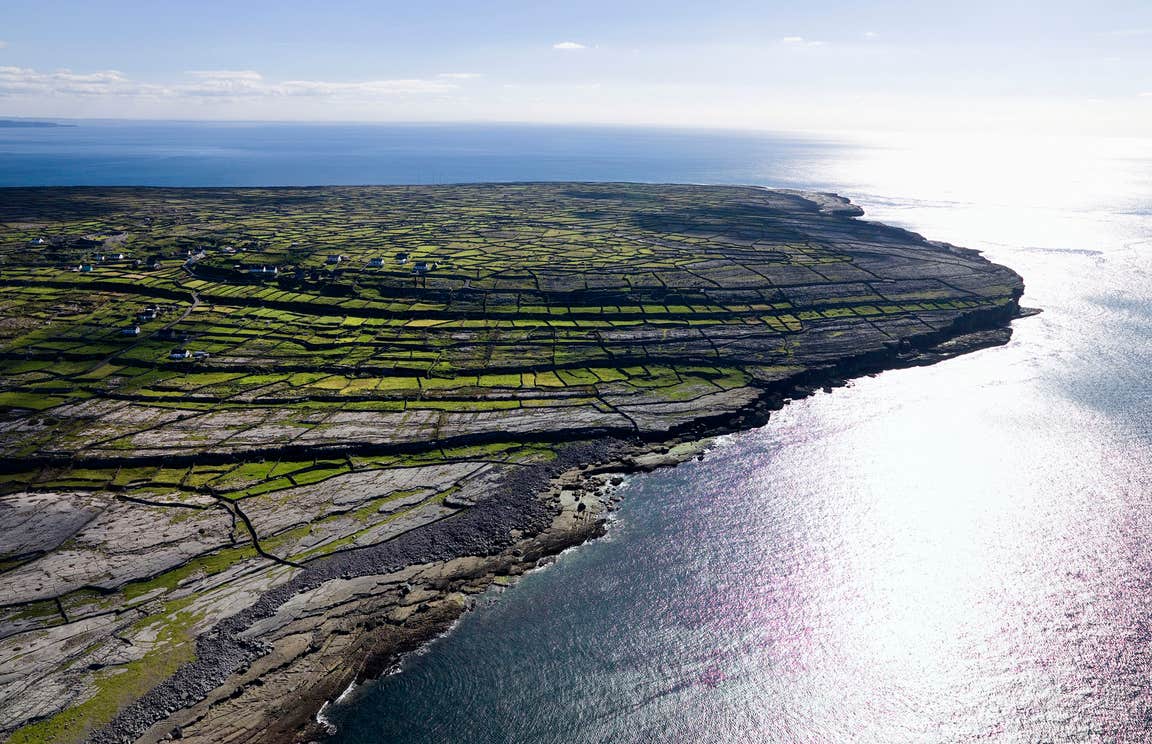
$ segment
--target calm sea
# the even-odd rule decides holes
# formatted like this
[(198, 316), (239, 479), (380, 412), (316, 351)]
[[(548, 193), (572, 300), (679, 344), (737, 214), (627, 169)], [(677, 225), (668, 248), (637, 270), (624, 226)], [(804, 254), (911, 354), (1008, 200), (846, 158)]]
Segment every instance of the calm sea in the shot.
[(336, 742), (1059, 742), (1152, 740), (1152, 236), (1152, 142), (1136, 140), (892, 136), (880, 141), (617, 129), (126, 124), (88, 123), (73, 130), (0, 130), (0, 179), (3, 183), (262, 184), (441, 182), (473, 180), (608, 179), (760, 184), (835, 190), (851, 197), (875, 218), (982, 251), (1021, 272), (1028, 285), (1026, 304), (1044, 308), (1043, 315), (1017, 322), (1013, 342), (932, 367), (891, 372), (791, 405), (762, 429), (721, 439), (704, 461), (629, 479), (607, 538), (574, 550), (500, 594), (491, 594), (448, 635), (404, 663), (402, 672), (361, 688), (327, 713), (339, 727)]

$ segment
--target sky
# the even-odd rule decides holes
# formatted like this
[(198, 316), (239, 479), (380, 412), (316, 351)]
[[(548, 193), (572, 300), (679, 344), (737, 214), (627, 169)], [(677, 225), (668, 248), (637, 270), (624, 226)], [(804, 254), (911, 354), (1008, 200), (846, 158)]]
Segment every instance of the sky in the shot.
[(802, 131), (947, 130), (1148, 135), (1152, 130), (1152, 2), (1144, 0), (1090, 2), (986, 0), (960, 2), (842, 2), (584, 0), (570, 3), (513, 0), (409, 2), (336, 0), (325, 2), (110, 0), (80, 2), (4, 0), (0, 10), (0, 116), (238, 120), (459, 121), (644, 124)]

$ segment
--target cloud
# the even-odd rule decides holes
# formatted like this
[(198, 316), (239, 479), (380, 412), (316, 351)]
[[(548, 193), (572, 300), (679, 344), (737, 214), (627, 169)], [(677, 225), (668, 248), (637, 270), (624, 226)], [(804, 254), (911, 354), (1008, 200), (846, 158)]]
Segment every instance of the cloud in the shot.
[(586, 45), (577, 42), (569, 41), (563, 41), (552, 45), (552, 48), (557, 50), (568, 51), (582, 50), (587, 49)]
[(30, 68), (5, 66), (0, 68), (0, 95), (64, 95), (83, 96), (138, 95), (154, 94), (161, 89), (156, 86), (131, 81), (118, 71), (108, 70), (89, 73), (75, 73), (67, 69), (49, 73), (43, 73)]
[(865, 39), (875, 39), (879, 37), (879, 33), (872, 31), (866, 31), (862, 34)]
[(248, 70), (198, 70), (185, 73), (196, 78), (223, 80), (241, 80), (257, 82), (263, 80), (263, 76), (259, 72)]
[(475, 79), (483, 77), (482, 73), (462, 72), (451, 72), (447, 73), (440, 73), (436, 76), (439, 78), (459, 80), (466, 80)]
[(4, 49), (8, 47), (8, 42), (4, 40), (0, 40), (0, 49)]
[(1143, 97), (1152, 98), (1152, 91), (1145, 91), (1147, 92), (1142, 92), (1138, 94), (1139, 97)]
[(423, 79), (388, 79), (361, 81), (294, 80), (279, 82), (268, 82), (260, 72), (249, 70), (194, 70), (186, 73), (188, 80), (164, 84), (143, 83), (129, 79), (123, 73), (113, 70), (79, 73), (64, 69), (46, 74), (31, 68), (0, 67), (0, 96), (72, 96), (248, 99), (293, 96), (368, 98), (390, 96), (447, 93), (459, 87), (449, 78)]
[(454, 84), (437, 80), (413, 79), (396, 79), (355, 82), (309, 81), (305, 80), (289, 81), (268, 88), (271, 93), (285, 95), (332, 96), (362, 96), (367, 97), (403, 94), (421, 94), (450, 92), (458, 87)]
[(786, 36), (781, 39), (781, 42), (787, 45), (794, 46), (805, 46), (810, 47), (823, 46), (825, 42), (821, 41), (809, 40), (801, 36)]
[(193, 95), (234, 97), (261, 96), (368, 96), (403, 94), (438, 93), (454, 90), (457, 86), (444, 80), (412, 79), (397, 79), (348, 82), (343, 81), (293, 80), (276, 83), (268, 83), (260, 73), (253, 71), (192, 71), (186, 74), (199, 79), (194, 84), (174, 87), (174, 92)]
[(249, 70), (236, 71), (232, 70), (201, 70), (199, 71), (188, 71), (188, 75), (198, 80), (193, 84), (175, 86), (171, 92), (175, 94), (212, 97), (232, 97), (250, 95), (260, 95), (266, 90), (262, 74)]

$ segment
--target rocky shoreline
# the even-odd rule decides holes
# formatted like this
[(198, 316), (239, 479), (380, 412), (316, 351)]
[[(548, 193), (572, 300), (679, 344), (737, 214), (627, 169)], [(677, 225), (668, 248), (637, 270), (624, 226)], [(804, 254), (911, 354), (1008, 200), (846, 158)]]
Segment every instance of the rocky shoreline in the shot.
[(468, 511), (388, 542), (317, 561), (197, 641), (197, 659), (119, 714), (110, 724), (90, 737), (93, 744), (151, 743), (176, 739), (193, 742), (247, 741), (261, 743), (317, 740), (327, 733), (316, 714), (349, 686), (378, 676), (395, 667), (401, 658), (446, 631), (470, 605), (469, 599), (495, 583), (523, 574), (562, 551), (603, 534), (609, 503), (605, 486), (611, 476), (675, 465), (698, 454), (700, 440), (761, 426), (787, 402), (842, 385), (853, 378), (899, 368), (926, 365), (1009, 341), (1011, 320), (1026, 314), (1016, 307), (1004, 315), (974, 314), (949, 333), (937, 333), (883, 354), (865, 354), (819, 370), (809, 370), (784, 383), (765, 386), (753, 406), (715, 419), (703, 418), (687, 429), (659, 442), (610, 438), (567, 444), (554, 461), (517, 470), (500, 483), (490, 497)]

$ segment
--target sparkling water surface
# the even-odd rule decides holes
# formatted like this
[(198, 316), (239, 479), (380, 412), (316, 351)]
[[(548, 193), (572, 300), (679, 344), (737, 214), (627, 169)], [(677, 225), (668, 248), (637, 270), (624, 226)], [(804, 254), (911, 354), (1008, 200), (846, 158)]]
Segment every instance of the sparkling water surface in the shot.
[(364, 127), (97, 123), (75, 129), (0, 131), (0, 182), (225, 185), (567, 179), (751, 183), (839, 191), (865, 207), (869, 217), (982, 251), (1022, 273), (1027, 283), (1025, 302), (1044, 314), (1016, 322), (1013, 342), (930, 367), (889, 372), (789, 405), (760, 430), (721, 438), (704, 461), (628, 479), (606, 538), (567, 552), (555, 564), (484, 600), (455, 630), (403, 664), (402, 672), (359, 688), (325, 713), (339, 727), (335, 742), (1039, 742), (1152, 741), (1152, 532), (1150, 447), (1152, 443), (1152, 143), (1136, 140), (907, 136), (860, 140), (700, 132), (514, 127)]

